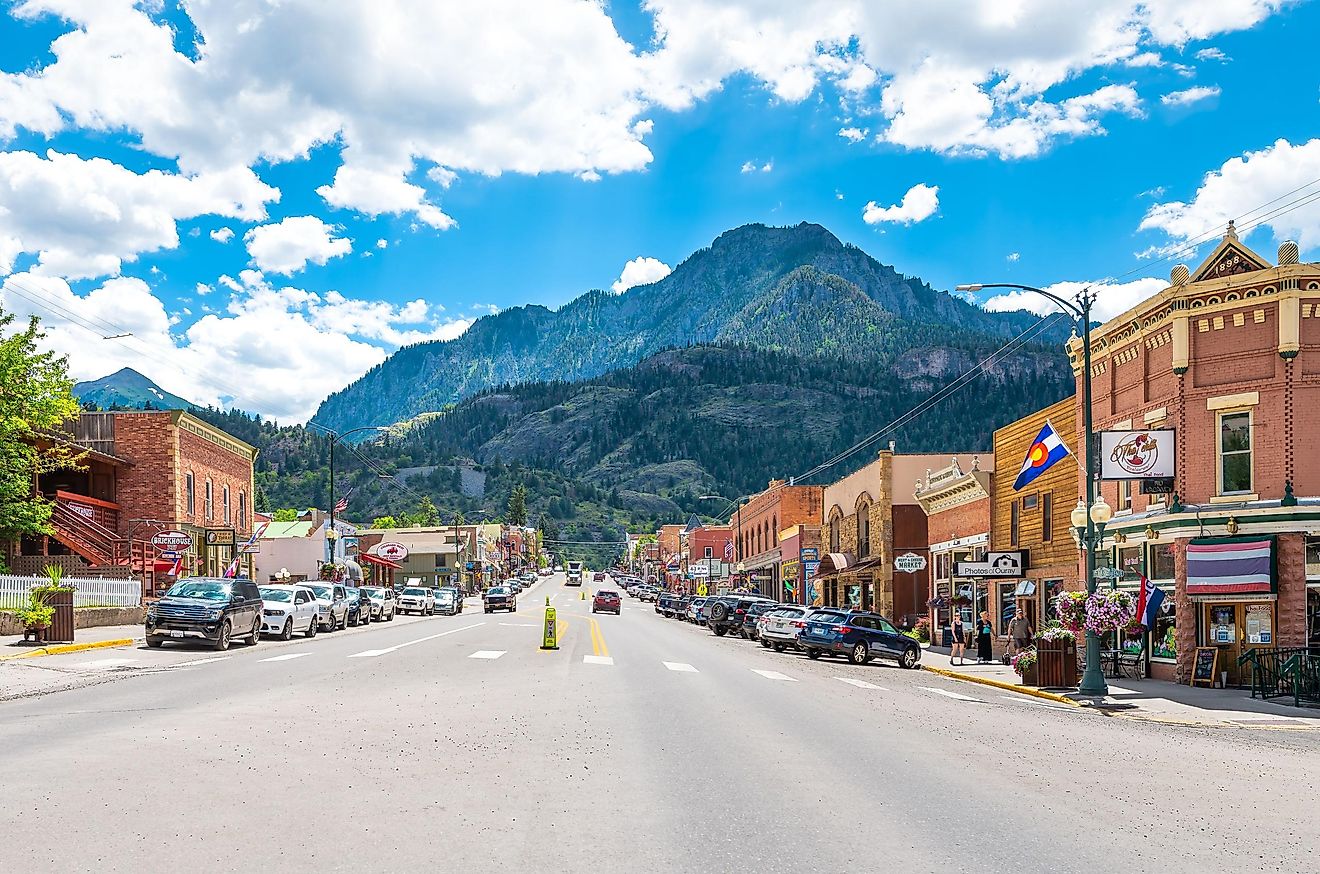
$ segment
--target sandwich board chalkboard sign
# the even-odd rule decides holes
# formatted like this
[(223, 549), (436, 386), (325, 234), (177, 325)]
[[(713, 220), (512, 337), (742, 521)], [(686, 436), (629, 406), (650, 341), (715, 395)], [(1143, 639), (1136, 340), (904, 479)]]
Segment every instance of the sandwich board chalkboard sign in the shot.
[(1195, 651), (1192, 674), (1189, 685), (1205, 684), (1212, 687), (1214, 686), (1218, 654), (1218, 647), (1197, 647)]

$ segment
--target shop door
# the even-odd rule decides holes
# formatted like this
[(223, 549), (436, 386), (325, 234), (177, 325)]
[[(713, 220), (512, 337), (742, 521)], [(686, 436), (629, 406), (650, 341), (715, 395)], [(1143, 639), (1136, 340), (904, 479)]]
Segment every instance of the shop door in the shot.
[(1205, 604), (1202, 645), (1219, 647), (1218, 672), (1227, 672), (1228, 686), (1240, 686), (1249, 680), (1249, 667), (1246, 673), (1237, 664), (1239, 656), (1248, 649), (1257, 648), (1271, 649), (1275, 646), (1274, 621), (1274, 604), (1270, 602), (1256, 603), (1212, 603)]

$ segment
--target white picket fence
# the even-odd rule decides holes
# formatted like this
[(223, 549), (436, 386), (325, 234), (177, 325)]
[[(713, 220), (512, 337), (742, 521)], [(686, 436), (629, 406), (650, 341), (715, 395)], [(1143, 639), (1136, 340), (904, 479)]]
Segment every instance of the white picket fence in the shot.
[[(62, 585), (76, 586), (74, 601), (76, 607), (100, 606), (138, 607), (142, 600), (142, 588), (140, 580), (128, 580), (65, 577), (60, 580)], [(47, 577), (0, 575), (0, 609), (12, 609), (27, 605), (33, 587), (50, 584)]]

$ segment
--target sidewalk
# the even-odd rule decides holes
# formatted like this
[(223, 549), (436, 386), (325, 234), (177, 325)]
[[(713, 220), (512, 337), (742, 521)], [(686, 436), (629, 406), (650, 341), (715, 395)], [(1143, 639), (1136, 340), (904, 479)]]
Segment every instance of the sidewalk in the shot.
[(1223, 690), (1189, 686), (1151, 679), (1115, 679), (1109, 681), (1109, 696), (1097, 699), (1062, 690), (1043, 690), (1022, 686), (1012, 668), (997, 661), (987, 664), (976, 664), (973, 658), (963, 664), (951, 664), (948, 654), (925, 648), (922, 655), (922, 667), (958, 679), (992, 685), (1026, 694), (1072, 704), (1114, 716), (1170, 724), (1211, 727), (1260, 728), (1302, 730), (1320, 730), (1320, 710), (1295, 707), (1281, 699), (1267, 701), (1251, 698), (1248, 690), (1233, 689)]
[[(140, 641), (144, 636), (144, 628), (141, 624), (106, 626), (76, 629), (74, 644), (107, 644), (111, 641), (122, 640)], [(24, 643), (22, 635), (0, 636), (0, 660), (23, 655), (42, 649), (47, 644), (38, 644), (31, 641)], [(60, 647), (66, 644), (50, 643), (50, 647)]]

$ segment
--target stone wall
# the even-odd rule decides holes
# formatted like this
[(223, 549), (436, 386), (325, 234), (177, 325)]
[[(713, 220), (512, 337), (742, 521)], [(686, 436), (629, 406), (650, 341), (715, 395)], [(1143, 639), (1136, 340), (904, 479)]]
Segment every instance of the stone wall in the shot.
[[(145, 608), (141, 607), (122, 608), (118, 607), (77, 608), (74, 613), (75, 619), (75, 628), (86, 628), (142, 624), (145, 619)], [(14, 612), (0, 611), (0, 636), (19, 635), (23, 633), (23, 627), (15, 618)]]

